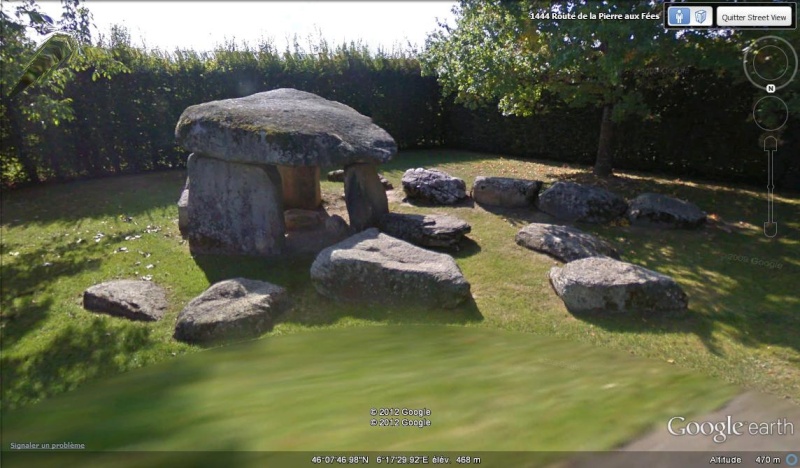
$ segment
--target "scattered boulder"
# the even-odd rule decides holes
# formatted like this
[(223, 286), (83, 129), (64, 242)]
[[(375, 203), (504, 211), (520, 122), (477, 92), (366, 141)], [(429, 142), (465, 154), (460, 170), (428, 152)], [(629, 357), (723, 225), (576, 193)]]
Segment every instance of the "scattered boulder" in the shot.
[(168, 306), (165, 290), (152, 282), (137, 280), (116, 280), (97, 284), (87, 289), (83, 295), (83, 307), (87, 310), (139, 321), (156, 321), (162, 318)]
[(451, 256), (426, 250), (382, 233), (372, 227), (320, 252), (311, 267), (312, 282), (319, 293), (329, 298), (346, 301), (374, 303), (406, 303), (431, 308), (452, 308), (470, 298), (470, 285)]
[[(327, 175), (327, 180), (331, 182), (344, 182), (345, 178), (345, 172), (342, 168), (338, 170), (330, 171)], [(385, 190), (393, 190), (393, 184), (381, 174), (379, 172), (378, 175), (379, 179)]]
[(289, 309), (290, 303), (286, 290), (279, 286), (266, 282), (241, 278), (236, 278), (215, 283), (199, 296), (191, 300), (178, 316), (174, 336), (177, 340), (193, 343), (204, 343), (222, 340), (252, 338), (272, 329), (274, 318)]
[(187, 179), (185, 187), (182, 191), (181, 195), (177, 204), (178, 208), (178, 223), (179, 231), (184, 238), (188, 234), (189, 214), (188, 216), (189, 184), (189, 180)]
[(407, 170), (402, 177), (402, 181), (403, 189), (409, 199), (422, 201), (433, 204), (444, 205), (452, 205), (466, 198), (466, 183), (461, 179), (453, 177), (446, 173), (441, 171), (430, 169), (417, 168)]
[(381, 217), (379, 227), (381, 231), (391, 236), (422, 247), (447, 248), (457, 248), (464, 236), (471, 231), (471, 226), (461, 219), (446, 215), (423, 215), (388, 213)]
[(397, 144), (385, 130), (374, 124), (370, 118), (341, 103), (325, 99), (315, 94), (289, 88), (282, 88), (238, 98), (214, 101), (188, 106), (180, 117), (175, 131), (177, 144), (188, 150), (225, 161), (288, 166), (343, 166), (359, 162), (380, 164), (388, 161), (397, 153)]
[(565, 263), (589, 257), (607, 256), (619, 260), (619, 253), (611, 244), (604, 240), (573, 227), (540, 223), (531, 223), (520, 230), (517, 234), (515, 240), (518, 245), (549, 255)]
[(344, 170), (342, 169), (337, 169), (339, 170), (334, 170), (327, 173), (327, 180), (331, 182), (344, 182)]
[(376, 227), (381, 216), (389, 211), (387, 195), (379, 179), (375, 165), (371, 164), (353, 164), (346, 167), (344, 184), (345, 200), (351, 227), (356, 231), (361, 231), (370, 227)]
[(590, 257), (568, 263), (562, 267), (553, 267), (550, 271), (550, 284), (571, 312), (593, 312), (600, 311), (623, 312), (682, 312), (688, 308), (688, 299), (681, 287), (670, 277), (639, 266), (606, 257)]
[(478, 203), (489, 205), (507, 207), (524, 207), (533, 205), (542, 186), (542, 182), (530, 180), (499, 177), (490, 177), (478, 176), (475, 180), (471, 193), (472, 198)]
[(597, 187), (568, 182), (557, 182), (540, 194), (537, 203), (539, 209), (559, 219), (592, 223), (605, 223), (617, 218), (624, 214), (627, 208), (627, 204), (623, 198), (607, 190)]
[(706, 221), (706, 213), (690, 202), (660, 194), (652, 193), (644, 193), (631, 200), (626, 215), (632, 225), (673, 228), (698, 228)]

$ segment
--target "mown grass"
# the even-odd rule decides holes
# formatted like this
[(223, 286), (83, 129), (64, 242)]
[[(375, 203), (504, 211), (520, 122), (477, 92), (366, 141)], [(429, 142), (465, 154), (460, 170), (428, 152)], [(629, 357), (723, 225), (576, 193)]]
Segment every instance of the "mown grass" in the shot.
[[(203, 349), (172, 340), (173, 323), (182, 306), (212, 283), (235, 275), (261, 279), (288, 287), (296, 307), (280, 319), (268, 337), (303, 333), (313, 330), (389, 324), (435, 324), (521, 332), (568, 340), (578, 346), (593, 345), (630, 356), (654, 359), (731, 384), (800, 400), (800, 295), (796, 288), (800, 258), (800, 196), (778, 195), (775, 210), (780, 235), (770, 240), (760, 231), (766, 212), (766, 199), (757, 189), (626, 174), (610, 181), (595, 180), (586, 168), (572, 168), (545, 162), (521, 161), (500, 156), (452, 151), (404, 152), (381, 170), (399, 188), (402, 172), (409, 167), (439, 167), (471, 183), (476, 174), (533, 178), (549, 182), (565, 179), (604, 185), (628, 197), (648, 190), (685, 197), (715, 216), (712, 224), (698, 231), (666, 231), (620, 226), (579, 225), (582, 229), (604, 236), (622, 249), (624, 259), (674, 276), (690, 298), (690, 314), (686, 318), (572, 316), (548, 285), (547, 273), (556, 261), (515, 245), (514, 233), (529, 221), (554, 221), (536, 210), (500, 210), (469, 204), (456, 207), (419, 207), (392, 201), (392, 211), (453, 214), (466, 220), (474, 227), (466, 247), (453, 255), (471, 284), (474, 302), (454, 311), (355, 306), (329, 301), (316, 294), (307, 277), (312, 258), (272, 259), (234, 259), (210, 256), (192, 258), (178, 233), (176, 201), (186, 175), (180, 171), (88, 181), (29, 189), (4, 194), (2, 234), (2, 402), (4, 412), (68, 391), (88, 382), (174, 359), (176, 369), (188, 360), (178, 357)], [(141, 324), (90, 313), (81, 308), (82, 290), (98, 282), (146, 275), (167, 288), (171, 305), (163, 321)], [(670, 388), (674, 402), (704, 386), (677, 382)], [(698, 411), (718, 405), (722, 396), (712, 392), (703, 404), (686, 403), (686, 411)], [(323, 191), (333, 198), (342, 192), (342, 185), (323, 181)], [(618, 413), (643, 395), (619, 400)], [(606, 360), (607, 373), (620, 366), (618, 357)], [(578, 364), (588, 351), (568, 356)], [(615, 438), (642, 426), (626, 426)], [(654, 412), (648, 424), (663, 423)], [(597, 390), (589, 385), (584, 392), (589, 396)]]

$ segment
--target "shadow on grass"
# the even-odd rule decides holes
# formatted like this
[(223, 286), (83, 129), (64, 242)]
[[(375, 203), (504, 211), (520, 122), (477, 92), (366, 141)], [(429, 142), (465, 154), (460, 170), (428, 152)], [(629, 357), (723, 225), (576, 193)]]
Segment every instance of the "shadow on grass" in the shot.
[[(83, 381), (124, 371), (130, 355), (153, 344), (154, 340), (150, 335), (152, 331), (144, 325), (127, 324), (115, 327), (98, 317), (88, 326), (67, 325), (45, 346), (22, 359), (7, 355), (2, 356), (3, 406), (6, 409), (29, 403), (34, 400), (42, 399), (73, 389), (66, 388), (67, 382)], [(9, 395), (24, 395), (26, 400), (9, 399)], [(76, 379), (74, 375), (81, 375), (81, 379)], [(43, 308), (50, 308), (46, 303)]]
[[(461, 324), (484, 320), (472, 298), (457, 308), (444, 310), (419, 308), (412, 305), (376, 304), (352, 304), (326, 298), (318, 293), (311, 282), (309, 271), (315, 256), (300, 256), (270, 259), (247, 257), (240, 257), (233, 260), (229, 257), (214, 255), (198, 255), (193, 258), (205, 274), (210, 284), (236, 277), (243, 277), (265, 281), (287, 288), (294, 307), (289, 312), (275, 319), (275, 323), (293, 323), (308, 326), (321, 326), (334, 324), (346, 318), (363, 320), (391, 324)], [(474, 254), (474, 249), (481, 249), (476, 243), (471, 242), (457, 254), (468, 255)]]
[(124, 216), (131, 216), (143, 227), (154, 220), (146, 218), (138, 219), (155, 208), (172, 209), (176, 205), (186, 177), (186, 170), (170, 170), (141, 175), (129, 175), (71, 182), (53, 185), (42, 185), (4, 192), (2, 197), (3, 225), (9, 227), (52, 223), (56, 221), (63, 222), (80, 222), (87, 218), (98, 218)]

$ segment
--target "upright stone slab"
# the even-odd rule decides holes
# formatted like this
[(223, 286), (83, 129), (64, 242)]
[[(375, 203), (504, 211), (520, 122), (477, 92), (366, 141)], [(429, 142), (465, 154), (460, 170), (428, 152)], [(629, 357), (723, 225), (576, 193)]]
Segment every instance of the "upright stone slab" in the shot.
[(228, 162), (199, 155), (189, 161), (189, 213), (190, 227), (188, 237), (190, 249), (193, 254), (238, 254), (268, 256), (282, 253), (285, 231), (281, 179), (276, 167), (267, 165), (253, 165)]
[(320, 172), (319, 166), (302, 166), (298, 167), (288, 166), (277, 166), (282, 179), (283, 193), (284, 209), (294, 209), (313, 210), (321, 206)]
[(372, 227), (379, 226), (381, 216), (388, 213), (388, 200), (383, 185), (380, 180), (375, 165), (371, 164), (354, 164), (346, 167), (344, 180), (345, 198), (351, 227), (357, 232)]

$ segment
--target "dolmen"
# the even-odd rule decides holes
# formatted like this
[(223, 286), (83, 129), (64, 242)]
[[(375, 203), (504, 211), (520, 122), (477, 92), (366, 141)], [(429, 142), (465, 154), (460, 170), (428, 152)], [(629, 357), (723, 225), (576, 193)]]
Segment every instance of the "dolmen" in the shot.
[(661, 194), (651, 193), (644, 193), (630, 201), (626, 216), (632, 225), (662, 228), (692, 229), (700, 227), (706, 222), (707, 214), (695, 205), (689, 202)]
[[(188, 159), (188, 182), (185, 191), (183, 229), (192, 253), (233, 254), (264, 256), (279, 255), (291, 251), (291, 245), (287, 245), (285, 211), (294, 209), (314, 211), (321, 207), (320, 166), (344, 167), (345, 199), (352, 229), (357, 232), (378, 224), (379, 217), (388, 212), (388, 199), (377, 173), (377, 165), (389, 161), (398, 151), (393, 138), (368, 117), (343, 104), (307, 92), (283, 88), (239, 98), (208, 102), (188, 107), (180, 117), (175, 130), (177, 143), (192, 153)], [(320, 245), (329, 245), (342, 239), (325, 229), (326, 223), (321, 219), (318, 234), (326, 239)]]
[(575, 222), (598, 223), (606, 223), (622, 216), (628, 208), (628, 204), (622, 197), (602, 188), (569, 182), (557, 182), (538, 196), (537, 205), (540, 210), (558, 219)]
[(313, 285), (320, 294), (335, 300), (360, 303), (397, 304), (413, 305), (424, 308), (453, 308), (470, 298), (470, 285), (451, 256), (427, 250), (379, 232), (377, 228), (370, 228), (320, 252), (311, 266), (310, 272)]
[(485, 205), (515, 208), (533, 206), (535, 202), (543, 184), (541, 181), (500, 177), (494, 177), (476, 176), (470, 195), (476, 202)]
[(595, 313), (600, 312), (623, 313), (661, 313), (669, 315), (681, 315), (687, 310), (688, 302), (687, 295), (672, 278), (646, 268), (607, 257), (589, 257), (568, 263), (562, 267), (553, 267), (550, 271), (550, 280), (552, 287), (565, 304), (568, 310), (574, 313)]
[(454, 177), (440, 170), (419, 168), (414, 168), (406, 171), (403, 175), (401, 180), (403, 189), (408, 200), (434, 205), (453, 205), (467, 198), (466, 185), (463, 179)]

